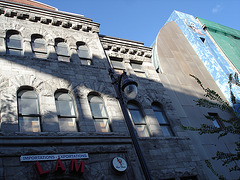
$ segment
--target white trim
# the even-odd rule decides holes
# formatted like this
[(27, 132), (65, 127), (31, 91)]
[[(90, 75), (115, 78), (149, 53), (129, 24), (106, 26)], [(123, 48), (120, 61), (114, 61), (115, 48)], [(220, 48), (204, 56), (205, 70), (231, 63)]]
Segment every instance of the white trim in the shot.
[(22, 162), (31, 161), (44, 161), (57, 160), (59, 157), (61, 160), (74, 159), (88, 159), (89, 157), (88, 158), (88, 153), (80, 153), (78, 154), (57, 154), (41, 155), (24, 155), (20, 157), (20, 161)]

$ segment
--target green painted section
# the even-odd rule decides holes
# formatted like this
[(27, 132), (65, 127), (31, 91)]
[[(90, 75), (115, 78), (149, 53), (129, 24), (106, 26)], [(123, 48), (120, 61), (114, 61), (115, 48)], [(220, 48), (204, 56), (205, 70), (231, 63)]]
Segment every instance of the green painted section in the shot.
[(198, 18), (201, 23), (201, 24), (205, 24), (207, 28), (207, 30), (221, 49), (232, 63), (238, 71), (240, 74), (240, 31), (221, 25), (201, 18)]

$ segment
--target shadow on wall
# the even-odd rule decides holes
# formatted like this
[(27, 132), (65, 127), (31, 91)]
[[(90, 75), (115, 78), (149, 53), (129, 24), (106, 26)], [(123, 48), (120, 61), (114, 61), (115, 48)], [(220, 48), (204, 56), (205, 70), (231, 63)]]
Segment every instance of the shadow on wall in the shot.
[[(1, 55), (0, 68), (2, 73), (1, 80), (1, 97), (5, 97), (1, 100), (2, 128), (5, 132), (9, 131), (14, 133), (18, 131), (17, 108), (17, 101), (16, 93), (18, 88), (25, 85), (31, 86), (37, 89), (40, 97), (44, 97), (40, 103), (45, 103), (42, 113), (43, 123), (47, 122), (46, 125), (42, 125), (43, 135), (45, 130), (52, 131), (53, 135), (65, 134), (89, 136), (89, 134), (97, 136), (110, 136), (114, 135), (127, 136), (129, 135), (120, 131), (124, 129), (118, 129), (119, 121), (123, 120), (122, 114), (116, 118), (111, 110), (111, 102), (117, 106), (118, 104), (112, 83), (108, 73), (109, 64), (106, 59), (100, 59), (97, 57), (93, 57), (93, 65), (83, 65), (79, 62), (75, 61), (71, 62), (64, 62), (54, 59), (39, 59), (20, 56)], [(193, 172), (197, 173), (198, 169), (193, 167), (197, 167), (198, 160), (192, 161), (198, 157), (189, 139), (184, 138), (188, 135), (179, 127), (180, 123), (184, 122), (184, 125), (198, 125), (202, 123), (198, 122), (193, 123), (191, 118), (204, 119), (202, 112), (207, 112), (203, 109), (200, 110), (201, 118), (195, 116), (195, 112), (190, 113), (193, 115), (185, 114), (185, 109), (176, 109), (182, 106), (192, 107), (196, 111), (194, 102), (191, 100), (199, 98), (190, 93), (190, 89), (180, 89), (176, 86), (168, 84), (169, 88), (164, 87), (162, 83), (158, 80), (152, 80), (147, 78), (130, 75), (138, 82), (139, 88), (139, 93), (136, 99), (141, 106), (141, 110), (152, 134), (157, 139), (150, 139), (144, 138), (140, 139), (141, 146), (145, 147), (144, 151), (149, 158), (149, 162), (154, 162), (159, 156), (168, 157), (169, 162), (163, 161), (162, 167), (176, 164), (174, 159), (178, 159), (178, 165), (185, 167), (189, 175)], [(77, 133), (58, 132), (59, 128), (54, 101), (54, 91), (62, 88), (67, 89), (72, 93), (75, 100), (78, 113), (78, 126), (81, 131)], [(111, 120), (112, 129), (118, 131), (107, 134), (95, 132), (93, 120), (87, 100), (87, 95), (93, 91), (101, 94), (106, 104), (107, 111)], [(161, 128), (152, 109), (152, 102), (157, 102), (161, 103), (172, 128), (175, 133), (176, 137), (163, 137)], [(182, 157), (181, 153), (175, 153), (184, 151), (190, 155)], [(185, 99), (185, 104), (181, 104), (180, 98)], [(48, 105), (48, 97), (53, 102)], [(176, 97), (174, 103), (170, 96)], [(198, 146), (203, 142), (197, 142)], [(153, 154), (155, 151), (161, 154)], [(195, 141), (200, 139), (195, 137)], [(160, 148), (157, 144), (161, 144)], [(184, 157), (185, 161), (181, 161)], [(169, 170), (168, 174), (173, 170)], [(218, 142), (221, 144), (225, 142)], [(156, 173), (158, 169), (156, 166)], [(189, 134), (195, 134), (190, 132)]]

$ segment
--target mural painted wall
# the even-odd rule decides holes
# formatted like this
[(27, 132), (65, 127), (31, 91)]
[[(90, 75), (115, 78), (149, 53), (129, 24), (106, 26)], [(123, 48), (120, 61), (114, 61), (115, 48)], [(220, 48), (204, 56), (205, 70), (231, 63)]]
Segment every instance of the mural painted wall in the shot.
[[(194, 16), (177, 11), (174, 11), (169, 18), (167, 22), (175, 21), (183, 33), (184, 34), (195, 51), (219, 87), (227, 100), (230, 102), (230, 91), (228, 82), (229, 80), (229, 75), (235, 73), (231, 66), (228, 63), (221, 53), (217, 48), (210, 38), (204, 31), (199, 23), (194, 17)], [(240, 94), (237, 92), (240, 92), (240, 87), (233, 84), (233, 92), (235, 95), (238, 102), (240, 102)], [(236, 105), (235, 109), (240, 115), (240, 107)]]
[(240, 31), (221, 25), (217, 23), (212, 22), (198, 17), (197, 19), (199, 20), (201, 24), (205, 26), (207, 31), (211, 36), (224, 53), (234, 66), (237, 70), (239, 75), (240, 69)]

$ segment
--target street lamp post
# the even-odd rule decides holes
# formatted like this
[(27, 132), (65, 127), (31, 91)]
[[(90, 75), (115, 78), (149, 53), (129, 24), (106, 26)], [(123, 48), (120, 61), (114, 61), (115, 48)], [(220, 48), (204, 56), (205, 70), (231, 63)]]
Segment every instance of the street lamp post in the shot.
[(151, 177), (147, 166), (145, 160), (138, 142), (137, 137), (134, 131), (134, 128), (132, 123), (128, 112), (124, 104), (123, 97), (123, 93), (121, 92), (124, 92), (125, 96), (129, 99), (133, 99), (136, 97), (137, 93), (137, 88), (138, 84), (127, 76), (125, 71), (121, 75), (117, 75), (115, 74), (113, 69), (111, 67), (109, 70), (109, 74), (110, 76), (116, 92), (117, 93), (117, 97), (120, 103), (121, 108), (127, 125), (133, 144), (140, 163), (142, 169), (146, 180), (150, 180), (152, 179)]

